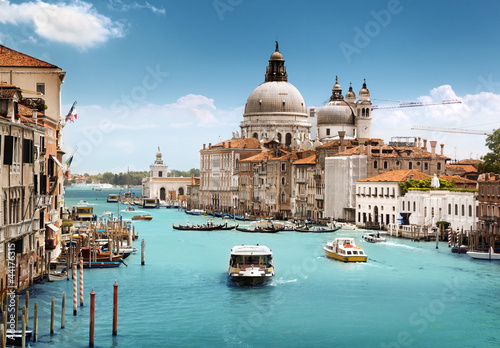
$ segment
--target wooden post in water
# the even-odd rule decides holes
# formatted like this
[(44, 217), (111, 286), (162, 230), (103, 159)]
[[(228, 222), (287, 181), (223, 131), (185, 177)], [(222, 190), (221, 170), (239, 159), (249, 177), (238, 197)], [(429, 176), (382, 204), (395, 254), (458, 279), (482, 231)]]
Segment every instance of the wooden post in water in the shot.
[(61, 328), (64, 328), (65, 326), (65, 310), (66, 296), (64, 291), (62, 294), (62, 302), (61, 319)]
[(2, 347), (6, 347), (6, 341), (7, 323), (7, 310), (5, 310), (3, 314), (3, 320), (2, 322), (6, 324), (3, 326), (2, 335), (3, 333), (2, 342)]
[(141, 244), (141, 265), (144, 265), (145, 263), (145, 251), (146, 243), (143, 238)]
[(37, 340), (38, 322), (38, 304), (39, 303), (35, 302), (34, 311), (34, 320), (33, 337), (33, 342), (36, 342)]
[(114, 288), (113, 305), (113, 328), (112, 335), (115, 336), (117, 335), (117, 325), (118, 305), (118, 285), (115, 280)]
[(95, 308), (95, 293), (92, 288), (92, 292), (90, 294), (91, 299), (90, 300), (90, 320), (89, 339), (89, 345), (90, 347), (94, 347), (94, 328)]
[(1, 348), (5, 348), (4, 339), (5, 336), (4, 331), (4, 324), (0, 324), (0, 346)]
[[(26, 291), (25, 299), (26, 315), (26, 321), (28, 324), (29, 312), (29, 291)], [(28, 326), (27, 324), (26, 326)]]
[(50, 329), (50, 335), (53, 335), (54, 333), (54, 325), (55, 307), (55, 297), (52, 297), (51, 308), (51, 312)]
[(34, 311), (34, 320), (33, 337), (33, 342), (36, 342), (37, 340), (38, 322), (38, 304), (39, 303), (35, 302)]
[(21, 340), (22, 343), (21, 344), (22, 348), (25, 348), (26, 346), (26, 336), (25, 338), (26, 332), (26, 324), (27, 318), (26, 314), (27, 314), (26, 308), (27, 307), (23, 306), (22, 315), (22, 322), (21, 331), (22, 335)]
[(73, 276), (73, 315), (76, 316), (77, 314), (77, 274), (76, 276), (77, 271), (77, 267), (76, 263), (73, 263), (73, 272), (72, 270)]
[(83, 293), (84, 288), (83, 269), (83, 258), (81, 255), (79, 263), (80, 267), (79, 266), (80, 276), (80, 285), (79, 283), (80, 291), (80, 306), (83, 307), (84, 303), (84, 291)]

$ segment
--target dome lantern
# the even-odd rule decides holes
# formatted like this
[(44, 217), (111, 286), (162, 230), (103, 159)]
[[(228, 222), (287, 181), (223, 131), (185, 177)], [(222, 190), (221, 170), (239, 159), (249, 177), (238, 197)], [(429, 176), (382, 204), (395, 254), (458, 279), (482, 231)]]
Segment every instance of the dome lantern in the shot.
[(279, 51), (278, 47), (278, 43), (276, 40), (276, 47), (275, 52), (271, 55), (268, 66), (266, 69), (265, 82), (276, 81), (287, 81), (287, 75), (286, 68), (284, 64), (284, 60), (282, 55)]

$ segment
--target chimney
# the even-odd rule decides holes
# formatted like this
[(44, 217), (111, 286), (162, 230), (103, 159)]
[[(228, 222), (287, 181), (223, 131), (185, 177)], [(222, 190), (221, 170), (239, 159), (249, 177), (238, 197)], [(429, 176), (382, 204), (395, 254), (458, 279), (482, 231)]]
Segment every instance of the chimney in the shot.
[(347, 132), (343, 131), (338, 131), (340, 143), (340, 152), (346, 151), (345, 150), (344, 141), (345, 133)]
[(211, 143), (209, 143), (208, 147), (210, 150), (211, 146)]
[(431, 151), (431, 157), (434, 158), (436, 157), (436, 151), (435, 151), (436, 149), (437, 141), (430, 141)]
[(417, 147), (420, 147), (421, 145), (421, 139), (422, 138), (418, 137), (418, 143)]
[(231, 141), (228, 141), (228, 148), (231, 148)]
[(371, 144), (370, 142), (367, 146), (367, 154), (368, 158), (370, 158), (372, 153), (371, 150)]
[(414, 147), (418, 147), (418, 145), (417, 138), (414, 138)]
[(422, 149), (423, 149), (427, 151), (427, 139), (423, 139), (423, 144)]
[(441, 156), (444, 156), (444, 144), (440, 144), (441, 150)]

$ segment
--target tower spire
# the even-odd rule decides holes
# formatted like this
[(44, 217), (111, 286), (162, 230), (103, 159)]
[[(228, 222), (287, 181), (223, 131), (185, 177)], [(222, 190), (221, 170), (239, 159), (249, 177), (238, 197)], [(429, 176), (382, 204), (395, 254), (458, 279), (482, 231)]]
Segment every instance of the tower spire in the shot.
[(287, 75), (286, 68), (284, 64), (284, 60), (282, 55), (279, 51), (278, 41), (275, 41), (276, 48), (270, 58), (268, 67), (266, 69), (265, 82), (274, 81), (287, 81)]

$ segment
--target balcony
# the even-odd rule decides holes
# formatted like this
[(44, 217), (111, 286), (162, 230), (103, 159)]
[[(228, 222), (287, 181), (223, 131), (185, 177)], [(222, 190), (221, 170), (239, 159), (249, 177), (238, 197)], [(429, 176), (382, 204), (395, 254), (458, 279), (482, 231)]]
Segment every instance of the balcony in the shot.
[(296, 178), (296, 182), (299, 184), (303, 184), (307, 183), (307, 178), (299, 177), (301, 178)]
[(39, 223), (39, 219), (35, 219), (13, 224), (5, 225), (4, 228), (5, 233), (4, 236), (6, 241), (38, 230)]
[(324, 199), (324, 195), (322, 194), (315, 194), (315, 200), (322, 200)]

